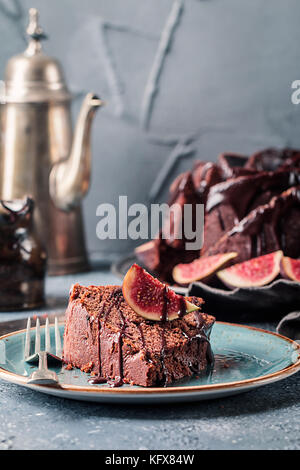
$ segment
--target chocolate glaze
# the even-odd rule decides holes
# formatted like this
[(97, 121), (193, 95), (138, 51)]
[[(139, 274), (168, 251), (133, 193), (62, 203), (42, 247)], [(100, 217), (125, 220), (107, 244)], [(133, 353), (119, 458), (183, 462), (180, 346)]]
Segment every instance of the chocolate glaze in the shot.
[(228, 204), (233, 206), (240, 218), (246, 214), (255, 206), (255, 202), (258, 198), (260, 194), (265, 194), (267, 190), (274, 191), (272, 195), (279, 194), (293, 186), (300, 185), (300, 171), (296, 169), (292, 170), (279, 170), (275, 172), (264, 172), (257, 174), (230, 179), (226, 181), (213, 186), (209, 193), (205, 211), (210, 212), (217, 206), (221, 204)]
[(268, 222), (279, 223), (281, 217), (291, 207), (295, 204), (300, 204), (300, 186), (292, 188), (273, 198), (270, 203), (259, 207), (254, 210), (229, 232), (228, 235), (231, 236), (237, 233), (245, 233), (251, 235), (261, 232), (263, 224), (267, 221)]
[(166, 322), (168, 318), (168, 306), (169, 302), (167, 294), (168, 290), (167, 286), (165, 285), (164, 284), (163, 293), (163, 299), (162, 312), (160, 318), (160, 319), (162, 322)]
[(151, 363), (152, 362), (149, 356), (149, 351), (147, 350), (144, 335), (143, 330), (141, 324), (138, 324), (137, 327), (140, 333), (141, 341), (142, 345), (142, 349), (145, 355), (146, 361)]
[(180, 297), (180, 305), (179, 318), (182, 318), (186, 313), (186, 303), (184, 297)]
[(167, 313), (168, 315), (168, 307), (169, 301), (167, 295), (168, 289), (166, 285), (164, 285), (163, 296), (163, 300), (162, 313), (160, 319), (162, 323), (161, 334), (161, 351), (160, 355), (162, 366), (164, 378), (163, 382), (163, 386), (166, 386), (168, 382), (169, 378), (169, 374), (165, 365), (165, 348), (166, 344), (165, 335), (165, 331), (164, 327), (166, 322), (168, 318)]
[(225, 226), (224, 221), (220, 210), (219, 208), (217, 209), (218, 219), (222, 230), (225, 231)]
[[(111, 387), (118, 387), (122, 385), (123, 385), (123, 376), (124, 378), (123, 371), (123, 339), (126, 325), (126, 321), (120, 309), (119, 313), (121, 324), (121, 329), (118, 335), (118, 348), (119, 376), (118, 376), (113, 380), (109, 380), (108, 383)], [(118, 294), (118, 305), (120, 304), (122, 293), (121, 288)]]

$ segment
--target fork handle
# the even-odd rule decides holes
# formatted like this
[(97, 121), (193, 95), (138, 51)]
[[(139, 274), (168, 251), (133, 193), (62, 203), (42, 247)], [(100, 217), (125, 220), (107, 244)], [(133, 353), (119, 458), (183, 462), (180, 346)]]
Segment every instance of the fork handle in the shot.
[(39, 370), (48, 370), (47, 359), (47, 352), (45, 351), (41, 351), (38, 353), (39, 357)]

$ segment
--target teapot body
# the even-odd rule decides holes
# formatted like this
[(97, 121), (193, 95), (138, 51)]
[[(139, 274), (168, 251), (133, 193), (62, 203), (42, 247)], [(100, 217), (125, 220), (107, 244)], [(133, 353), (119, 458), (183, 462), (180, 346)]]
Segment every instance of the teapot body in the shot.
[(48, 255), (48, 266), (49, 274), (56, 275), (88, 270), (88, 264), (85, 246), (80, 203), (71, 211), (63, 211), (56, 207), (51, 198), (49, 187), (49, 176), (53, 165), (68, 158), (72, 145), (71, 99), (61, 101), (29, 102), (25, 103), (9, 102), (0, 105), (0, 198), (4, 200), (12, 200), (22, 198), (27, 195), (31, 196), (35, 202), (34, 220), (39, 237), (44, 241)]

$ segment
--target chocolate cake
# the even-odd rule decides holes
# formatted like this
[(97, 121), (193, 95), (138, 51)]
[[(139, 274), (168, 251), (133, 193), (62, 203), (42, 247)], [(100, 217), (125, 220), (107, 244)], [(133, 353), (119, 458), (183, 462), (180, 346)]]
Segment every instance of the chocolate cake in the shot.
[[(66, 364), (91, 373), (90, 383), (98, 384), (106, 382), (112, 386), (119, 386), (124, 383), (138, 385), (147, 387), (167, 385), (175, 381), (207, 370), (212, 366), (213, 358), (209, 342), (210, 332), (215, 320), (212, 316), (196, 311), (185, 315), (181, 318), (172, 321), (158, 322), (147, 320), (133, 311), (126, 302), (123, 296), (121, 286), (93, 286), (85, 287), (75, 284), (71, 290), (66, 316), (63, 357)], [(187, 299), (200, 307), (204, 301), (199, 298), (194, 297)]]
[[(284, 218), (285, 223), (280, 223), (275, 216), (279, 202), (275, 204), (273, 199), (277, 197), (281, 201), (288, 197), (284, 192), (300, 185), (300, 151), (292, 149), (276, 149), (270, 148), (256, 153), (249, 157), (233, 153), (224, 153), (219, 156), (217, 163), (197, 162), (191, 171), (178, 176), (171, 186), (169, 205), (179, 201), (180, 205), (201, 203), (205, 205), (204, 243), (201, 250), (189, 251), (185, 249), (185, 239), (176, 244), (174, 240), (162, 239), (162, 232), (152, 241), (137, 248), (136, 255), (144, 265), (161, 279), (173, 283), (172, 270), (178, 263), (188, 263), (199, 257), (212, 254), (238, 251), (238, 256), (235, 262), (266, 254), (274, 249), (282, 249), (286, 256), (300, 257), (300, 245), (297, 241), (300, 236), (300, 227), (298, 221), (300, 206), (297, 196), (293, 200), (293, 208), (289, 209), (288, 217)], [(248, 222), (255, 220), (261, 221), (252, 225), (252, 237), (250, 242), (249, 234), (245, 232)], [(187, 180), (187, 175), (191, 183), (187, 198), (184, 184)], [(274, 211), (274, 217), (267, 220), (267, 215)], [(260, 227), (264, 227), (262, 233)]]

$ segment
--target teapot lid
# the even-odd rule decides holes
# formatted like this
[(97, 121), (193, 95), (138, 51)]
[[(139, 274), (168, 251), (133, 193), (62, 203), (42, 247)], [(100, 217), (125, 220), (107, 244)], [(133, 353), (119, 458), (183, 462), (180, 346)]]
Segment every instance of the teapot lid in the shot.
[(29, 24), (27, 30), (29, 41), (28, 46), (24, 53), (12, 57), (8, 62), (5, 73), (5, 78), (3, 94), (0, 101), (10, 103), (26, 103), (30, 102), (34, 103), (54, 101), (63, 101), (71, 99), (71, 95), (66, 85), (63, 72), (60, 63), (55, 59), (50, 57), (43, 53), (42, 49), (41, 40), (47, 38), (39, 24), (38, 20), (39, 16), (38, 10), (32, 7), (29, 11)]

